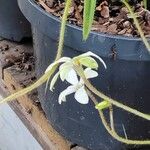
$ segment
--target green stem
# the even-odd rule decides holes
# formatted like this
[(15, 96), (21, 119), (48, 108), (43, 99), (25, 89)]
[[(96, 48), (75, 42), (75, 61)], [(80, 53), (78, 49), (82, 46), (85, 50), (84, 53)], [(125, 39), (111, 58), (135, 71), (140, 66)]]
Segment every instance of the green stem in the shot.
[[(111, 107), (109, 110), (109, 111), (111, 118), (111, 129), (108, 123), (107, 122), (102, 110), (98, 110), (100, 118), (101, 118), (102, 122), (102, 123), (109, 134), (115, 139), (123, 143), (133, 145), (150, 145), (150, 140), (136, 140), (126, 139), (118, 135), (116, 131), (115, 132), (114, 124), (113, 115), (113, 111)], [(89, 96), (95, 105), (99, 104), (98, 103), (98, 102), (92, 93), (88, 90), (87, 91), (87, 92)]]
[(114, 121), (113, 116), (113, 108), (112, 104), (109, 108), (109, 112), (110, 116), (109, 114), (110, 118), (109, 116), (110, 120), (110, 123), (111, 129), (115, 131)]
[(64, 13), (62, 19), (60, 32), (59, 41), (58, 49), (56, 57), (56, 60), (60, 59), (62, 55), (64, 42), (64, 38), (66, 26), (68, 14), (70, 6), (71, 6), (72, 0), (66, 0), (65, 4), (65, 8)]
[(146, 8), (147, 10), (147, 0), (143, 0), (145, 10)]
[(137, 110), (123, 104), (114, 99), (111, 98), (107, 96), (100, 91), (97, 90), (85, 77), (83, 68), (80, 66), (74, 66), (74, 68), (78, 74), (84, 81), (85, 85), (87, 86), (89, 90), (93, 92), (94, 94), (105, 100), (106, 100), (112, 104), (120, 108), (122, 108), (122, 109), (135, 115), (150, 121), (150, 116), (149, 114), (145, 114)]
[(126, 1), (127, 0), (122, 0), (123, 4), (124, 3), (132, 17), (134, 21), (136, 27), (145, 45), (148, 51), (150, 52), (150, 45), (148, 41), (144, 35), (144, 34), (137, 19), (131, 7)]
[(126, 139), (122, 137), (119, 136), (115, 131), (116, 130), (111, 130), (111, 129), (108, 124), (102, 111), (99, 110), (99, 114), (103, 124), (105, 128), (112, 137), (113, 137), (117, 140), (123, 143), (131, 145), (150, 145), (150, 140), (136, 140)]
[(9, 101), (17, 99), (19, 97), (24, 95), (33, 90), (41, 85), (46, 82), (46, 81), (49, 77), (50, 76), (54, 73), (56, 67), (53, 68), (53, 69), (45, 74), (34, 83), (26, 88), (23, 89), (18, 91), (19, 92), (14, 92), (16, 93), (12, 94), (9, 96), (0, 101), (0, 105), (1, 104), (5, 102), (9, 102)]
[[(19, 97), (24, 95), (30, 92), (46, 82), (53, 74), (56, 70), (58, 66), (59, 65), (55, 65), (52, 69), (53, 70), (51, 70), (46, 73), (39, 79), (34, 83), (26, 88), (23, 89), (18, 91), (19, 92), (14, 93), (0, 101), (0, 104), (16, 99)], [(61, 58), (62, 53), (63, 49), (64, 37), (65, 33), (65, 29), (67, 21), (68, 11), (69, 13), (69, 8), (71, 4), (71, 0), (66, 0), (66, 5), (63, 16), (61, 24), (60, 36), (59, 37), (59, 42), (57, 54), (55, 60), (55, 61)]]

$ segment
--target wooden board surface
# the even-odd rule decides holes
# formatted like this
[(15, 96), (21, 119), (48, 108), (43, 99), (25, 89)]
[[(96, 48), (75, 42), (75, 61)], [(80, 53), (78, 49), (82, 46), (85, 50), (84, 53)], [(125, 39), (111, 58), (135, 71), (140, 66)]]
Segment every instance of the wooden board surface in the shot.
[[(32, 47), (30, 43), (20, 44), (13, 43), (5, 40), (1, 40), (0, 43), (0, 86), (1, 90), (5, 96), (16, 91), (25, 87), (32, 83), (36, 80), (34, 68), (33, 58), (33, 51)], [(28, 128), (32, 134), (37, 140), (40, 143), (44, 150), (70, 150), (71, 144), (65, 139), (55, 131), (46, 118), (39, 104), (38, 98), (37, 91), (33, 91), (33, 92), (27, 95), (21, 97), (16, 100), (11, 102), (10, 105)]]

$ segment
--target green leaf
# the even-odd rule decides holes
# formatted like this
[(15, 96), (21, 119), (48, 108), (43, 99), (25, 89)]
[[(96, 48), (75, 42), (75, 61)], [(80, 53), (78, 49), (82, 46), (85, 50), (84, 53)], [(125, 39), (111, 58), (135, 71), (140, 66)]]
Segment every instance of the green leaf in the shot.
[(86, 40), (87, 39), (90, 32), (94, 17), (95, 10), (96, 4), (96, 0), (84, 0), (84, 6), (83, 21), (83, 39)]
[(84, 57), (80, 59), (79, 60), (80, 64), (82, 64), (82, 65), (92, 69), (97, 69), (98, 67), (98, 63), (95, 61), (96, 60), (91, 57)]
[(102, 102), (101, 102), (95, 106), (96, 109), (101, 110), (105, 109), (109, 107), (110, 107), (111, 104), (109, 104), (111, 103), (105, 100)]

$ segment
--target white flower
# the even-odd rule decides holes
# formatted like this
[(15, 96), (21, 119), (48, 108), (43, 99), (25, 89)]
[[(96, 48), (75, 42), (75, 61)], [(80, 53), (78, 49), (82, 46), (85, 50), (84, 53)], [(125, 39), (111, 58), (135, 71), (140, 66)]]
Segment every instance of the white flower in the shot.
[[(105, 63), (102, 59), (103, 58), (101, 58), (97, 55), (89, 51), (90, 52), (85, 53), (73, 58), (74, 59), (78, 59), (81, 64), (86, 66), (87, 67), (91, 68), (92, 65), (92, 69), (97, 69), (98, 67), (98, 66), (97, 62), (93, 59), (91, 58), (94, 57), (98, 59), (103, 65), (105, 68), (106, 70), (107, 68), (107, 67)], [(92, 57), (90, 57), (91, 55)], [(82, 61), (83, 60), (85, 61)]]
[(76, 73), (74, 69), (73, 68), (73, 64), (71, 60), (69, 60), (67, 61), (61, 65), (60, 64), (59, 70), (54, 76), (52, 80), (51, 81), (50, 86), (50, 90), (53, 91), (53, 88), (60, 74), (60, 78), (62, 81), (66, 81), (65, 80), (71, 84), (77, 84), (78, 82), (78, 78)]
[(61, 58), (57, 61), (56, 61), (48, 66), (48, 67), (45, 72), (46, 73), (51, 70), (54, 66), (60, 63), (68, 62), (71, 61), (71, 58), (67, 57), (63, 57)]
[[(48, 66), (45, 72), (46, 73), (51, 71), (55, 65), (59, 64), (60, 63), (65, 63), (63, 64), (71, 63), (72, 59), (68, 57), (63, 57), (61, 58)], [(60, 74), (59, 72), (55, 74), (51, 82), (50, 86), (50, 90), (53, 91), (53, 88)], [(47, 81), (45, 90), (46, 92), (49, 83), (50, 77)]]
[[(87, 68), (84, 71), (84, 72), (86, 79), (94, 78), (98, 76), (98, 73), (91, 69), (98, 69), (98, 64), (94, 58), (91, 57), (93, 57), (97, 58), (103, 65), (106, 69), (106, 65), (104, 61), (97, 55), (91, 52), (87, 52), (71, 59), (72, 58), (67, 57), (63, 57), (57, 61), (56, 61), (49, 66), (46, 70), (45, 73), (50, 72), (53, 68), (56, 65), (62, 63), (59, 67), (59, 71), (55, 74), (51, 81), (50, 86), (50, 90), (53, 91), (53, 88), (59, 76), (62, 81), (66, 81), (71, 84), (70, 86), (60, 93), (59, 98), (59, 104), (66, 101), (66, 96), (71, 95), (69, 94), (75, 93), (74, 96), (74, 97), (78, 102), (82, 104), (86, 104), (89, 102), (89, 98), (87, 93), (85, 89), (84, 81), (80, 78), (80, 80), (79, 81), (78, 76), (75, 70), (74, 69), (74, 65), (81, 65)], [(48, 85), (49, 80), (47, 81), (46, 90)]]
[[(88, 94), (87, 93), (85, 89), (84, 83), (82, 79), (79, 80), (81, 81), (76, 81), (78, 82), (74, 84), (71, 83), (73, 82), (68, 82), (72, 84), (72, 85), (70, 86), (66, 89), (60, 93), (59, 98), (59, 104), (61, 104), (61, 103), (66, 101), (66, 96), (71, 95), (69, 94), (75, 93), (74, 97), (79, 103), (84, 104), (88, 104), (89, 100)], [(85, 77), (88, 79), (93, 78), (98, 76), (98, 73), (90, 68), (86, 68), (84, 71)], [(73, 73), (73, 74), (77, 76), (76, 72)]]

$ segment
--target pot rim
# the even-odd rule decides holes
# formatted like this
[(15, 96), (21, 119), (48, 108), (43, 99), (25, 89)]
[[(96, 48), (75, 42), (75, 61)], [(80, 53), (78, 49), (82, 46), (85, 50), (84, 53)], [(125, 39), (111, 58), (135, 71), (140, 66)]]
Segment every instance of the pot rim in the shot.
[[(115, 38), (115, 39), (117, 38), (123, 40), (141, 41), (143, 40), (139, 37), (127, 36), (114, 34), (114, 35), (112, 34), (100, 32), (92, 31), (90, 31), (90, 34), (94, 34), (98, 36), (100, 35), (101, 36), (107, 38), (105, 37), (111, 38)], [(35, 1), (36, 0), (30, 0), (28, 1), (32, 2), (33, 6), (45, 15), (51, 18), (60, 23), (61, 23), (61, 20), (57, 17), (49, 13), (38, 5)], [(79, 27), (79, 26), (68, 23), (67, 22), (67, 26), (73, 28), (74, 30), (78, 30), (78, 31), (82, 32), (82, 27)], [(149, 42), (150, 40), (150, 38), (146, 38), (148, 39)]]
[[(150, 54), (148, 50), (146, 48), (141, 38), (139, 37), (130, 37), (118, 35), (115, 35), (107, 34), (99, 32), (91, 31), (89, 36), (87, 40), (83, 42), (82, 33), (82, 28), (72, 24), (67, 24), (64, 45), (82, 53), (89, 51), (89, 50), (93, 52), (102, 57), (109, 58), (114, 58), (112, 54), (114, 53), (112, 49), (115, 48), (115, 49), (117, 53), (117, 59), (123, 60), (134, 61), (150, 61)], [(22, 11), (31, 24), (34, 30), (33, 31), (44, 38), (46, 37), (51, 39), (57, 42), (59, 36), (59, 32), (61, 21), (60, 19), (47, 12), (36, 3), (35, 0), (18, 0), (18, 3)], [(147, 40), (150, 41), (150, 38)]]

